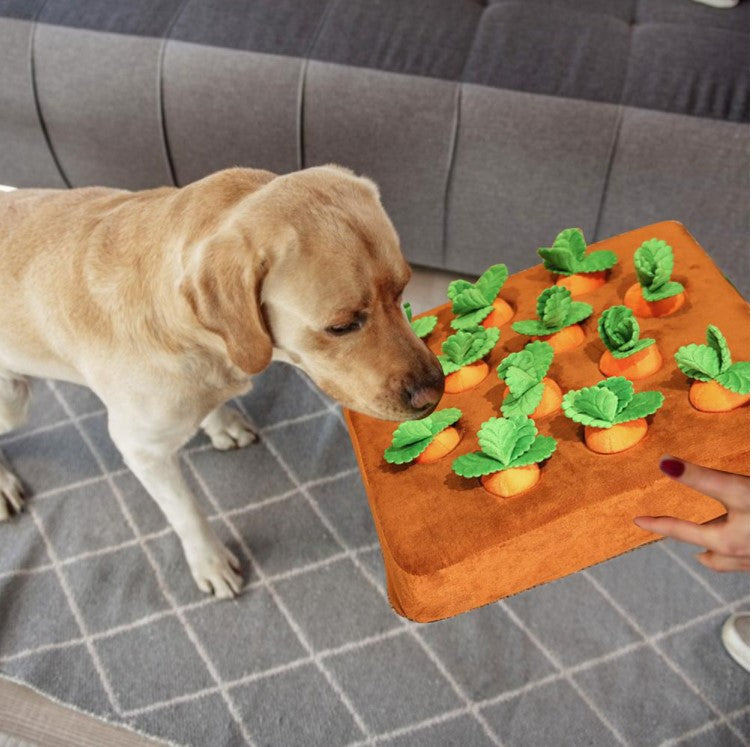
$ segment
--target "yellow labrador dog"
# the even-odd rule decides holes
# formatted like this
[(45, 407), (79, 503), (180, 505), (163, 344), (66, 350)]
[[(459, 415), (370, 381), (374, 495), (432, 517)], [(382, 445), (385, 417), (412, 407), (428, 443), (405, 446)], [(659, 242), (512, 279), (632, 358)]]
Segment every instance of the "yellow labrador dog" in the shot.
[[(251, 169), (227, 169), (184, 187), (133, 192), (107, 188), (63, 190), (32, 189), (0, 194), (0, 434), (25, 420), (29, 391), (24, 375), (62, 379), (90, 387), (106, 404), (109, 432), (125, 461), (163, 511), (180, 538), (191, 573), (201, 590), (226, 598), (241, 590), (238, 561), (219, 541), (199, 509), (179, 470), (177, 451), (201, 426), (218, 449), (245, 446), (257, 438), (243, 416), (223, 403), (250, 390), (250, 376), (263, 370), (274, 359), (286, 361), (304, 370), (321, 389), (348, 407), (385, 419), (414, 419), (430, 413), (443, 393), (443, 377), (437, 359), (413, 333), (399, 304), (411, 272), (400, 251), (398, 238), (372, 182), (337, 166), (321, 166), (282, 176)], [(21, 509), (24, 498), (19, 480), (0, 464), (0, 520)]]

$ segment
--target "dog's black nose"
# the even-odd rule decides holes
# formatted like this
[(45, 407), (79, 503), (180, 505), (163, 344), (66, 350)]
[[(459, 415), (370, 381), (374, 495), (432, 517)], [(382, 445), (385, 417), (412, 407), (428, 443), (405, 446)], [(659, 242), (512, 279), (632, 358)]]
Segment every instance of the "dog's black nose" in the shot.
[(428, 414), (438, 403), (444, 392), (444, 377), (441, 372), (433, 371), (430, 376), (417, 382), (415, 385), (407, 387), (405, 395), (412, 408), (418, 411), (428, 411), (423, 414)]

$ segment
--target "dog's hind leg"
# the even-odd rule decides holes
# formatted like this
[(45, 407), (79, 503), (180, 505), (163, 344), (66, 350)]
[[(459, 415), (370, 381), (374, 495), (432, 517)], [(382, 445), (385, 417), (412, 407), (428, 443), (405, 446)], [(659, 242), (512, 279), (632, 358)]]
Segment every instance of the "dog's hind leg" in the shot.
[[(29, 385), (27, 380), (4, 370), (0, 368), (0, 435), (22, 424), (26, 421), (29, 397)], [(7, 520), (12, 514), (22, 510), (24, 498), (22, 485), (16, 476), (2, 460), (0, 453), (0, 521)]]

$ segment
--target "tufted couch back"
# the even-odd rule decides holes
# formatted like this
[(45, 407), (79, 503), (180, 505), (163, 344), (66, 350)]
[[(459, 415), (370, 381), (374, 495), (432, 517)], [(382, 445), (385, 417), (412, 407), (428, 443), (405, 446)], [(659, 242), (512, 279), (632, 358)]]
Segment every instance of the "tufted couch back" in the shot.
[(533, 248), (550, 242), (561, 227), (579, 225), (591, 240), (671, 217), (684, 222), (744, 292), (748, 287), (749, 4), (724, 12), (683, 0), (281, 0), (67, 0), (0, 0), (0, 183), (57, 187), (102, 184), (134, 189), (173, 183), (181, 185), (229, 165), (248, 165), (283, 172), (334, 160), (375, 178), (412, 262), (473, 273), (502, 258), (515, 270), (531, 265)]

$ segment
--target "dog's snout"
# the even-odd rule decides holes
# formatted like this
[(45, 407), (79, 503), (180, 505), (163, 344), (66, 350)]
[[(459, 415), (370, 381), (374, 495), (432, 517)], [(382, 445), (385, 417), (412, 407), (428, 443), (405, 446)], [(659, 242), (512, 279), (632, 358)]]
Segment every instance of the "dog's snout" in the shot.
[(426, 414), (437, 405), (444, 392), (444, 377), (441, 371), (433, 371), (430, 375), (418, 381), (413, 385), (406, 388), (406, 398), (412, 408)]

